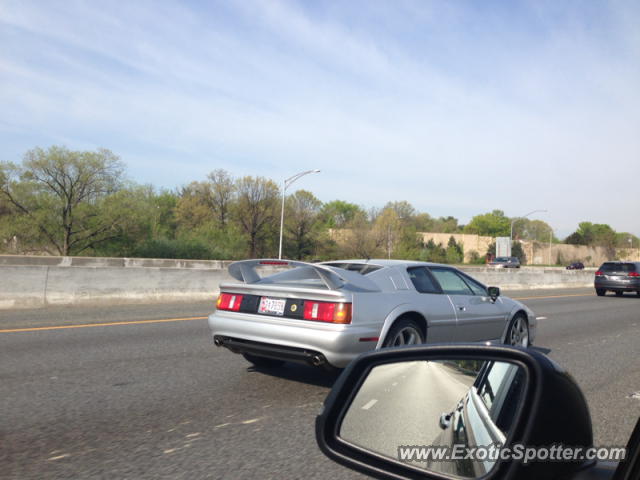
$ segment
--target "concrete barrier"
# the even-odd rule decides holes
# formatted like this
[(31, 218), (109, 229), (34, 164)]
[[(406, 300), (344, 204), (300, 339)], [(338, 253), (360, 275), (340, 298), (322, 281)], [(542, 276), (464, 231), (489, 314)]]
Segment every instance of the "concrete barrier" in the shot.
[[(215, 301), (219, 294), (219, 283), (238, 283), (228, 273), (227, 269), (181, 268), (167, 268), (147, 267), (141, 268), (83, 267), (68, 268), (41, 266), (0, 266), (0, 309), (40, 308), (52, 306), (74, 306), (163, 303), (195, 301)], [(261, 276), (276, 273), (280, 269), (267, 268), (257, 270)]]
[[(192, 261), (149, 259), (99, 259), (74, 257), (19, 257), (7, 260), (6, 256), (0, 256), (0, 309), (41, 308), (51, 306), (135, 304), (199, 301), (215, 301), (219, 293), (219, 283), (238, 283), (228, 274), (227, 267), (231, 262), (211, 261)], [(483, 267), (462, 267), (463, 271), (487, 285), (496, 286), (506, 290), (549, 288), (589, 287), (593, 285), (593, 271), (569, 271), (561, 269), (491, 269)], [(258, 269), (261, 276), (284, 270), (281, 268)], [(26, 262), (17, 266), (5, 262)], [(45, 264), (34, 265), (37, 260)]]
[(581, 288), (593, 286), (595, 269), (584, 270), (548, 269), (537, 268), (521, 269), (500, 269), (476, 267), (462, 267), (461, 270), (485, 284), (491, 286), (496, 286), (508, 290), (518, 290), (552, 288)]

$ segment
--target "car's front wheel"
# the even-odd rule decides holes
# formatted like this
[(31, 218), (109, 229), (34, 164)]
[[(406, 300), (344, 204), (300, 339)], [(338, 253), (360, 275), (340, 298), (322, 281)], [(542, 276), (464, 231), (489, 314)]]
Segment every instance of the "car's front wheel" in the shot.
[(606, 290), (602, 289), (596, 289), (596, 292), (597, 296), (605, 296), (606, 292)]
[(281, 360), (258, 356), (253, 355), (245, 352), (241, 353), (245, 359), (256, 366), (261, 367), (275, 368), (284, 365), (285, 361)]
[(526, 318), (521, 314), (517, 314), (512, 320), (509, 327), (505, 341), (506, 344), (514, 346), (518, 346), (527, 348), (529, 345), (529, 327)]
[(424, 344), (425, 338), (418, 324), (414, 320), (408, 319), (403, 319), (394, 324), (387, 335), (383, 344), (383, 348), (394, 347), (398, 346)]

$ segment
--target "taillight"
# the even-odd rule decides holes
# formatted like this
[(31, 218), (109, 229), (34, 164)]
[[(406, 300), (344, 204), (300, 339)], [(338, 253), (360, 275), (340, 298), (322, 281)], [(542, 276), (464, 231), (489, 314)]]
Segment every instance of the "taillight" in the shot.
[(640, 277), (640, 274), (638, 272), (634, 271), (630, 272), (629, 272), (628, 276), (631, 277)]
[(603, 275), (601, 271), (599, 270), (595, 272), (595, 276), (601, 276)]
[(259, 265), (263, 265), (280, 266), (288, 266), (289, 264), (288, 262), (268, 261), (258, 261)]
[(242, 295), (231, 294), (227, 293), (220, 293), (216, 305), (217, 310), (239, 311), (240, 306), (242, 299)]
[(350, 324), (352, 315), (352, 305), (347, 303), (330, 303), (324, 302), (304, 301), (303, 319), (310, 320), (333, 323), (346, 324)]

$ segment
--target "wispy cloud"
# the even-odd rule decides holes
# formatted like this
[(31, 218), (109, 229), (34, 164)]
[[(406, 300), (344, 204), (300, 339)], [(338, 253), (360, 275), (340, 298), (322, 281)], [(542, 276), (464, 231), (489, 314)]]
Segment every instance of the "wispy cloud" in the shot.
[(640, 90), (640, 7), (628, 3), (586, 4), (582, 2), (501, 2), (489, 5), (472, 2), (296, 2), (271, 0), (246, 2), (0, 2), (0, 136), (3, 159), (16, 161), (29, 148), (63, 143), (76, 150), (103, 146), (122, 156), (136, 180), (169, 187), (204, 177), (211, 169), (223, 167), (238, 175), (259, 173), (279, 180), (311, 167), (324, 172), (299, 183), (325, 201), (339, 198), (367, 205), (381, 205), (388, 200), (406, 199), (422, 211), (468, 219), (473, 214), (499, 208), (514, 216), (536, 208), (549, 208), (544, 219), (555, 227), (573, 228), (580, 221), (609, 222), (615, 229), (640, 232), (640, 217), (594, 193), (609, 178), (640, 178)]

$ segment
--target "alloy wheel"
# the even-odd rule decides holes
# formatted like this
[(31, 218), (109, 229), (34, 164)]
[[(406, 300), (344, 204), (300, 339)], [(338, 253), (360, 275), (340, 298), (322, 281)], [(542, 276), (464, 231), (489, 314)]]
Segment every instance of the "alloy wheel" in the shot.
[(421, 335), (414, 327), (410, 326), (406, 326), (397, 332), (397, 333), (389, 343), (388, 346), (391, 347), (421, 344), (422, 342)]
[(515, 346), (528, 347), (528, 340), (529, 334), (527, 324), (525, 320), (521, 317), (515, 318), (515, 320), (510, 330), (509, 335), (509, 345)]

